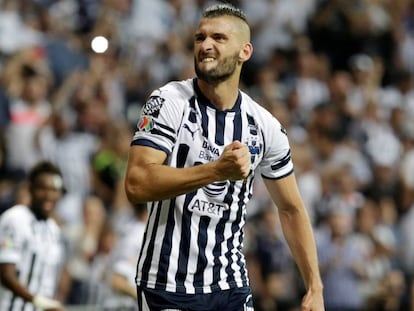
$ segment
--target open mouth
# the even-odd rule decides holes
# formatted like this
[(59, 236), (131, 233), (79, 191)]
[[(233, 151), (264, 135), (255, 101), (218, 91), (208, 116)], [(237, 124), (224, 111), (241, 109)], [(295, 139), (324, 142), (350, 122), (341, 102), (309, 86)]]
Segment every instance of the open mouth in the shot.
[(204, 58), (200, 61), (203, 63), (209, 63), (215, 61), (215, 58), (209, 57), (205, 57), (207, 58)]

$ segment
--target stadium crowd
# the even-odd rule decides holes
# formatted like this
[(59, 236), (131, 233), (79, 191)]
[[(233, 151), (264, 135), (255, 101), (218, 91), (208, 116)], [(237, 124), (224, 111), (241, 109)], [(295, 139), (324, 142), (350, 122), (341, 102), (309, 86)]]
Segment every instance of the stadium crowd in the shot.
[[(288, 131), (299, 186), (315, 230), (327, 310), (384, 311), (414, 310), (414, 240), (414, 41), (414, 2), (409, 0), (241, 0), (229, 2), (246, 11), (252, 29), (253, 57), (245, 66), (242, 78), (243, 88), (276, 116)], [(29, 168), (42, 159), (50, 160), (60, 168), (63, 174), (65, 193), (57, 208), (55, 216), (65, 234), (67, 245), (68, 282), (61, 294), (67, 305), (99, 305), (110, 310), (134, 310), (135, 300), (134, 277), (138, 242), (146, 215), (138, 206), (135, 211), (125, 197), (123, 178), (130, 143), (140, 110), (151, 90), (170, 80), (193, 77), (192, 31), (203, 7), (215, 2), (200, 0), (0, 0), (0, 213), (15, 204), (29, 200), (25, 180)], [(296, 311), (304, 289), (281, 232), (275, 210), (265, 192), (261, 179), (257, 176), (255, 195), (249, 206), (245, 248), (255, 300), (255, 309), (259, 311)], [(102, 53), (93, 52), (90, 40), (99, 35), (109, 39), (108, 49)]]

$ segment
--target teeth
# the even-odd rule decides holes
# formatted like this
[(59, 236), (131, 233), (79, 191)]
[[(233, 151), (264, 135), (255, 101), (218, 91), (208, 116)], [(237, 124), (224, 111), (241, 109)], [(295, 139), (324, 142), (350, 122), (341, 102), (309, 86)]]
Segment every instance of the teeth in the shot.
[(209, 62), (213, 62), (214, 60), (214, 58), (205, 58), (201, 61), (204, 63)]

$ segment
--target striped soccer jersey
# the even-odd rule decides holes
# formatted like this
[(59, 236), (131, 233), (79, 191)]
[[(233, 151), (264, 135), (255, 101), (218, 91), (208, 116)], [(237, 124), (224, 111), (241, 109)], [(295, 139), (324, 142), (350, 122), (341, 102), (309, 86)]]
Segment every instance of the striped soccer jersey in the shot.
[[(51, 219), (44, 221), (37, 220), (34, 215), (28, 207), (23, 205), (17, 205), (3, 212), (0, 218), (0, 263), (10, 263), (15, 264), (20, 283), (27, 287), (32, 294), (53, 298), (56, 290), (57, 282), (64, 258), (64, 247), (61, 232), (55, 221)], [(32, 311), (36, 310), (33, 305), (16, 296), (10, 291), (0, 285), (0, 311)]]
[(249, 148), (251, 155), (252, 171), (245, 181), (225, 181), (215, 182), (190, 193), (173, 198), (149, 204), (149, 217), (138, 264), (136, 280), (138, 285), (180, 293), (205, 293), (249, 285), (245, 259), (242, 252), (243, 244), (243, 228), (246, 218), (246, 204), (252, 195), (253, 178), (256, 167), (265, 178), (277, 179), (292, 174), (293, 168), (286, 132), (275, 118), (266, 110), (241, 91), (233, 109), (222, 111), (217, 110), (199, 90), (195, 79), (169, 83), (152, 93), (144, 106), (131, 145), (141, 145), (153, 147), (167, 152), (167, 165), (179, 168), (197, 165), (213, 161), (219, 158), (225, 146), (236, 140), (246, 144)]

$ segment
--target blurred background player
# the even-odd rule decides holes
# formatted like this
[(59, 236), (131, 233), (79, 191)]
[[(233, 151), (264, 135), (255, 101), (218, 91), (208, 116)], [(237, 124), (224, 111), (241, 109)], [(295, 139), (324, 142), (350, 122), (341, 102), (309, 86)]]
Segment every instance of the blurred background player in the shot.
[(63, 305), (56, 299), (60, 280), (66, 280), (61, 275), (64, 265), (65, 256), (63, 240), (60, 229), (54, 220), (50, 217), (56, 205), (62, 194), (63, 188), (62, 177), (59, 168), (48, 162), (41, 162), (34, 166), (28, 176), (28, 188), (30, 195), (30, 203), (26, 205), (20, 204), (13, 206), (3, 213), (0, 218), (0, 311), (33, 310), (64, 310)]

